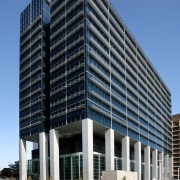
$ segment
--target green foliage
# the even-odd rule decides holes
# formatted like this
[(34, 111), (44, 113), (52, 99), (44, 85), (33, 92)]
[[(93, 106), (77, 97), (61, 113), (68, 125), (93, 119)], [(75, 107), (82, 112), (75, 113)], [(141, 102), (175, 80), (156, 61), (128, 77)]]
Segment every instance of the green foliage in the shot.
[(19, 176), (19, 161), (15, 161), (14, 164), (9, 164), (9, 167), (11, 172), (11, 176), (9, 177), (13, 176), (14, 178), (18, 178)]
[(80, 175), (79, 180), (82, 180), (81, 176)]
[(3, 169), (2, 169), (1, 173), (1, 177), (11, 177), (12, 176), (11, 171), (11, 169), (9, 168), (5, 168)]
[(127, 179), (125, 175), (122, 180), (126, 180)]
[(51, 175), (50, 180), (54, 180), (54, 179)]
[(11, 176), (10, 180), (14, 180), (13, 176)]

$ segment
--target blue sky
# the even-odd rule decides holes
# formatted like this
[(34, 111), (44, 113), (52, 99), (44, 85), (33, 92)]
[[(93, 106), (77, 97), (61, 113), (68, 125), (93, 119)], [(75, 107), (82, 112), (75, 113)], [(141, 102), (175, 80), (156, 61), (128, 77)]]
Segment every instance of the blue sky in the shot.
[[(124, 21), (147, 55), (172, 93), (172, 114), (180, 113), (180, 57), (180, 10), (179, 12), (180, 4), (180, 0), (174, 0), (173, 1), (167, 0), (111, 0)], [(18, 86), (19, 72), (19, 14), (31, 0), (16, 0), (6, 1), (0, 0), (0, 18), (1, 22), (0, 31), (0, 146), (0, 169), (6, 166), (10, 162), (18, 161), (18, 123), (19, 119), (18, 110), (18, 92), (19, 84)]]

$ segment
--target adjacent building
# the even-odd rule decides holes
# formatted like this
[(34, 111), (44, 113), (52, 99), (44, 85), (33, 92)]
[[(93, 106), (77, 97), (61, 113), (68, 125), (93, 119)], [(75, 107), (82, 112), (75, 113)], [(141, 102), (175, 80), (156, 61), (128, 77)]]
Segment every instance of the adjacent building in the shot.
[[(178, 175), (178, 173), (180, 177), (180, 114), (177, 114), (172, 117), (172, 122), (173, 138), (173, 171), (174, 179), (178, 179), (179, 178)], [(178, 172), (179, 170), (179, 174)]]
[[(21, 180), (27, 177), (26, 160), (25, 156), (26, 152), (25, 141), (30, 141), (38, 143), (38, 149), (34, 151), (33, 161), (29, 162), (28, 170), (33, 174), (33, 162), (40, 166), (36, 170), (36, 175), (39, 174), (41, 180), (51, 176), (56, 180), (62, 179), (66, 180), (70, 179), (99, 180), (102, 174), (102, 170), (116, 170), (135, 171), (139, 172), (139, 179), (149, 180), (153, 178), (162, 179), (172, 178), (172, 136), (171, 113), (171, 94), (150, 61), (113, 7), (110, 1), (106, 0), (54, 0), (50, 2), (43, 0), (34, 0), (23, 12), (21, 16), (20, 70), (28, 69), (25, 75), (20, 72), (20, 163)], [(32, 54), (32, 36), (34, 25), (41, 18), (41, 43), (37, 45), (42, 53), (38, 60), (45, 65), (38, 66), (41, 79), (39, 95), (43, 98), (40, 106), (35, 106), (32, 90), (31, 79), (33, 79), (32, 66), (33, 61)], [(29, 13), (32, 18), (32, 13), (38, 9), (33, 3), (41, 4), (39, 13), (35, 19), (24, 20)], [(33, 119), (34, 107), (38, 109), (39, 120), (35, 126)], [(28, 91), (24, 90), (22, 84), (25, 80), (28, 85)], [(25, 37), (30, 38), (27, 43), (22, 42)], [(21, 100), (24, 96), (28, 96), (25, 102)], [(37, 127), (36, 132), (32, 133), (33, 127)], [(29, 59), (27, 64), (22, 63)], [(26, 109), (22, 109), (25, 105)], [(22, 127), (27, 122), (28, 124)]]

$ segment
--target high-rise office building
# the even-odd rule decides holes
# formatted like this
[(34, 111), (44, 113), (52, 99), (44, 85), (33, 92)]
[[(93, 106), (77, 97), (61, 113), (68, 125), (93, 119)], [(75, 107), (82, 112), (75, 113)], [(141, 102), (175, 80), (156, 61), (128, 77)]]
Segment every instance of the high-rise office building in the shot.
[[(44, 0), (33, 0), (25, 9), (20, 16), (20, 69), (19, 104), (19, 112), (20, 119), (19, 121), (20, 147), (26, 147), (26, 141), (39, 142), (39, 138), (43, 138), (44, 133), (49, 131), (50, 98), (49, 93), (50, 95), (50, 81), (50, 73), (49, 68), (50, 64), (49, 60), (50, 56), (50, 25), (49, 27), (50, 19), (50, 6), (48, 1)], [(20, 169), (26, 169), (25, 149), (20, 148)], [(20, 171), (21, 178), (26, 176), (27, 173), (22, 174), (22, 171)]]
[[(180, 177), (180, 114), (175, 114), (177, 115), (173, 115), (172, 119), (172, 123), (173, 137), (173, 173), (174, 179), (178, 179)], [(179, 177), (178, 176), (179, 173)]]
[[(31, 163), (35, 162), (40, 164), (40, 169), (36, 168), (41, 180), (51, 176), (56, 180), (62, 179), (64, 180), (81, 178), (85, 180), (100, 179), (102, 170), (114, 170), (137, 171), (139, 174), (139, 179), (149, 180), (153, 178), (159, 179), (172, 178), (172, 137), (171, 114), (171, 96), (170, 92), (141, 48), (111, 4), (109, 0), (52, 0), (50, 3), (50, 24), (50, 35), (45, 32), (45, 37), (50, 39), (50, 58), (44, 61), (49, 64), (47, 71), (50, 75), (49, 81), (44, 83), (43, 90), (49, 93), (50, 103), (43, 102), (45, 106), (50, 107), (50, 113), (47, 119), (47, 131), (43, 129), (39, 131), (34, 135), (29, 133), (27, 137), (20, 136), (20, 153), (21, 155), (20, 164), (25, 163), (25, 146), (24, 141), (28, 140), (39, 143), (38, 151)], [(26, 175), (26, 168), (23, 167), (20, 169), (23, 179)], [(33, 21), (26, 28), (32, 29)], [(28, 170), (34, 173), (34, 169), (28, 166)], [(31, 124), (26, 128), (31, 130)], [(46, 110), (41, 110), (42, 113), (46, 113)], [(43, 7), (41, 13), (43, 14), (44, 10)], [(50, 160), (48, 166), (48, 157)]]
[(49, 26), (50, 18), (50, 8), (46, 1), (42, 0), (33, 0), (26, 8), (21, 15), (20, 43), (20, 137), (23, 138), (29, 137), (45, 131), (49, 129), (48, 122), (49, 124), (49, 84), (50, 86), (49, 79), (50, 74), (49, 72), (50, 40), (49, 36), (50, 32)]

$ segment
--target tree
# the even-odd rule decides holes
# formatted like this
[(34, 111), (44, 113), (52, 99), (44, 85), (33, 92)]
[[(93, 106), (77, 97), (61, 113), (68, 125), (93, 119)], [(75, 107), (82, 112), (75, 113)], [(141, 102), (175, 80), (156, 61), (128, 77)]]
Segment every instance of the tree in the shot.
[(11, 177), (11, 169), (9, 168), (4, 168), (1, 172), (1, 176), (4, 177)]
[(19, 176), (19, 161), (15, 161), (14, 164), (9, 164), (9, 168), (11, 171), (11, 176), (12, 176), (16, 178), (20, 177)]

